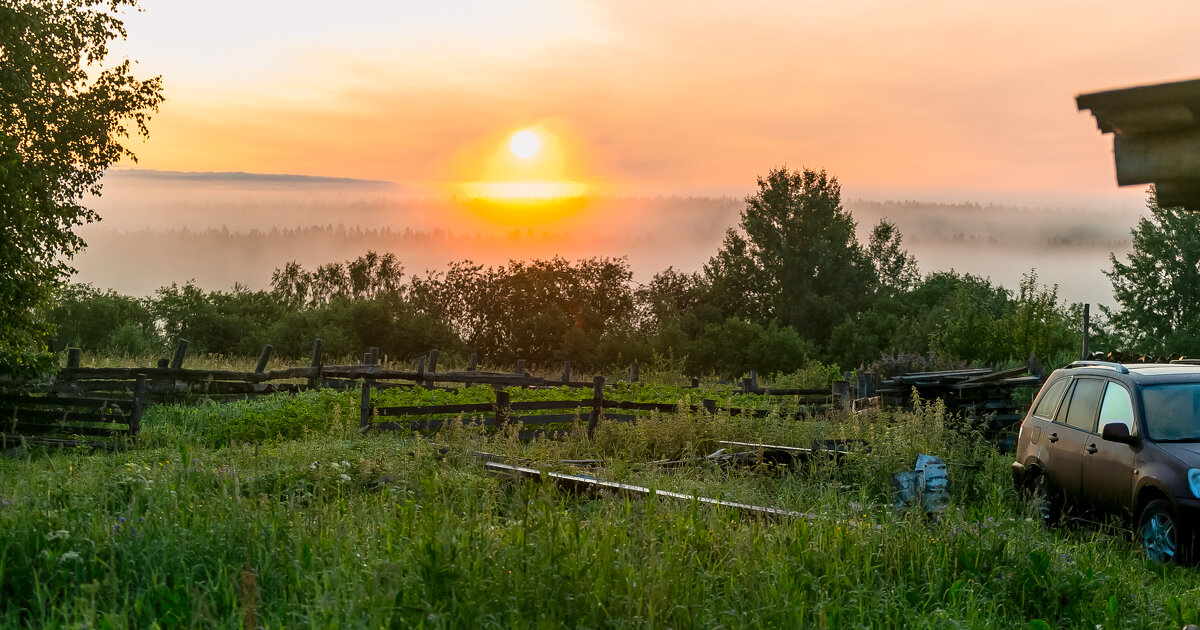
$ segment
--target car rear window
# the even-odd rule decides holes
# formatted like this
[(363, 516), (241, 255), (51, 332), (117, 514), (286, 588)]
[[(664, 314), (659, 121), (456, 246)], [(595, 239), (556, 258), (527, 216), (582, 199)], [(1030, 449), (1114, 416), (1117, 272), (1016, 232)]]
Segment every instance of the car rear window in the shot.
[(1150, 438), (1157, 441), (1200, 441), (1200, 383), (1188, 383), (1150, 386), (1143, 387), (1141, 393), (1144, 408), (1147, 433)]
[(1039, 400), (1034, 412), (1035, 416), (1048, 420), (1053, 419), (1054, 411), (1058, 404), (1069, 381), (1067, 378), (1061, 378), (1047, 386), (1045, 392)]

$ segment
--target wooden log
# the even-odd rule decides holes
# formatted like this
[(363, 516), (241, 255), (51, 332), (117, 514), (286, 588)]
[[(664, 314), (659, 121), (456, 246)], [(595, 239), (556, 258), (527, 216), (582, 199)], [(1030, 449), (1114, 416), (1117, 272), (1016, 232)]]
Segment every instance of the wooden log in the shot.
[(81, 349), (77, 348), (68, 348), (67, 353), (67, 360), (66, 367), (71, 368), (76, 368), (80, 367), (81, 357)]
[(263, 346), (254, 373), (261, 373), (265, 372), (268, 362), (270, 359), (273, 352), (273, 346), (267, 344)]
[(595, 376), (593, 382), (593, 389), (592, 410), (589, 416), (588, 429), (588, 436), (590, 440), (593, 437), (594, 431), (598, 427), (603, 408), (603, 394), (605, 379), (603, 376)]
[(15, 394), (0, 394), (0, 407), (9, 408), (25, 406), (36, 407), (105, 409), (116, 409), (125, 414), (131, 407), (128, 403), (121, 403), (107, 400), (91, 398), (53, 397), (34, 396)]
[(182, 369), (182, 367), (184, 360), (186, 349), (188, 345), (188, 340), (179, 338), (175, 352), (169, 367), (172, 369)]
[(510, 409), (510, 394), (506, 391), (498, 388), (495, 392), (496, 397), (495, 401), (494, 410), (496, 421), (497, 428), (503, 428), (509, 423)]

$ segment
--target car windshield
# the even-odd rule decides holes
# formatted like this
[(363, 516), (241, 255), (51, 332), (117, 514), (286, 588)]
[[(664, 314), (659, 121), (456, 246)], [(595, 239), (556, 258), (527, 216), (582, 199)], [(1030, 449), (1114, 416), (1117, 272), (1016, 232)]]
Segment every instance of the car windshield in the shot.
[(1148, 436), (1155, 441), (1200, 441), (1200, 383), (1187, 383), (1151, 386), (1142, 388), (1142, 397)]

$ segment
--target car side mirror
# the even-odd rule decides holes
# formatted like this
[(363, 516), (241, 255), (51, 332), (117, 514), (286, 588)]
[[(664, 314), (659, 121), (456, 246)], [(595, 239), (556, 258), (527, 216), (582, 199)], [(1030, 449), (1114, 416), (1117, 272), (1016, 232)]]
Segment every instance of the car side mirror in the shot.
[(1117, 422), (1112, 422), (1103, 426), (1101, 435), (1102, 439), (1108, 441), (1133, 445), (1140, 441), (1137, 437), (1130, 434), (1128, 426), (1123, 423)]

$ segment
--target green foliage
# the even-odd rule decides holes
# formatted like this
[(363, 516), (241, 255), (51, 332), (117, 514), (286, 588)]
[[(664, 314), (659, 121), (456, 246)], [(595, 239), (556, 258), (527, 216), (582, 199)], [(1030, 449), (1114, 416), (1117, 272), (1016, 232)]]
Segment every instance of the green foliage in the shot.
[(726, 315), (764, 323), (773, 320), (792, 328), (812, 343), (823, 344), (846, 313), (855, 314), (864, 306), (875, 283), (874, 268), (855, 236), (855, 221), (842, 206), (837, 178), (812, 170), (790, 171), (781, 167), (758, 179), (758, 191), (748, 198), (741, 216), (740, 231), (728, 230), (721, 249), (705, 267), (712, 286), (710, 298)]
[(1160, 354), (1168, 352), (1194, 356), (1200, 355), (1200, 313), (1194, 306), (1200, 302), (1200, 215), (1191, 209), (1159, 207), (1152, 187), (1147, 204), (1151, 215), (1141, 218), (1131, 231), (1132, 246), (1126, 262), (1119, 261), (1115, 255), (1109, 256), (1113, 268), (1105, 273), (1112, 282), (1114, 297), (1120, 308), (1108, 313), (1113, 329), (1121, 334), (1130, 350)]
[(145, 136), (148, 116), (162, 100), (160, 79), (139, 80), (133, 77), (129, 60), (106, 65), (109, 41), (126, 36), (120, 13), (123, 7), (136, 7), (136, 0), (115, 0), (105, 3), (71, 0), (52, 2), (8, 0), (0, 4), (0, 267), (6, 271), (0, 278), (0, 372), (28, 373), (47, 366), (36, 358), (49, 330), (42, 317), (53, 295), (71, 271), (69, 261), (85, 244), (72, 230), (99, 217), (80, 203), (85, 195), (100, 193), (100, 179), (105, 169), (122, 159), (134, 157), (124, 143), (131, 130)]
[(161, 349), (153, 316), (148, 301), (121, 295), (111, 290), (101, 292), (87, 284), (72, 284), (60, 292), (48, 314), (47, 320), (54, 327), (58, 348), (77, 347), (88, 351), (121, 354), (145, 354)]

